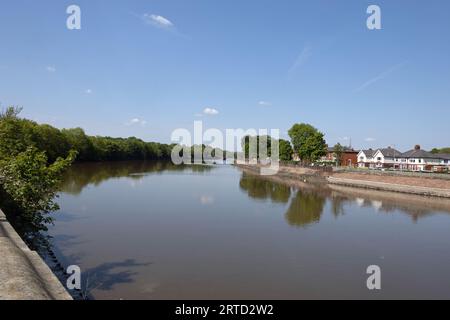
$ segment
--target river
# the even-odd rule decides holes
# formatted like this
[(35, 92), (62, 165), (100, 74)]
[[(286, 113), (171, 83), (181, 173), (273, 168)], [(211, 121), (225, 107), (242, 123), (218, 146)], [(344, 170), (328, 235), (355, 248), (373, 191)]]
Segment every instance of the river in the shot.
[[(310, 184), (289, 185), (251, 175), (233, 166), (174, 166), (167, 163), (129, 162), (75, 164), (66, 176), (58, 201), (62, 209), (55, 214), (55, 225), (49, 230), (58, 258), (65, 265), (79, 265), (83, 273), (82, 283), (94, 299), (344, 299), (356, 298), (371, 299), (450, 298), (450, 201), (438, 199)], [(368, 290), (366, 281), (369, 276), (366, 271), (371, 264), (381, 268), (381, 290)]]

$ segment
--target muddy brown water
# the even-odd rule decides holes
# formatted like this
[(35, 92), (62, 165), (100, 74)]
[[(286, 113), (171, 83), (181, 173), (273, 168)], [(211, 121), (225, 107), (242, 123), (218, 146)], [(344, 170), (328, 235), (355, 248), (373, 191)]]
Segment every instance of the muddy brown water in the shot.
[[(55, 216), (55, 225), (50, 230), (58, 257), (66, 265), (80, 265), (84, 289), (97, 299), (349, 299), (450, 298), (450, 201), (345, 188), (306, 184), (294, 186), (254, 176), (231, 166), (176, 166), (166, 163), (144, 162), (77, 164), (70, 170), (63, 185), (59, 201), (61, 209)], [(381, 267), (381, 291), (371, 291), (366, 288), (367, 268), (370, 264)]]

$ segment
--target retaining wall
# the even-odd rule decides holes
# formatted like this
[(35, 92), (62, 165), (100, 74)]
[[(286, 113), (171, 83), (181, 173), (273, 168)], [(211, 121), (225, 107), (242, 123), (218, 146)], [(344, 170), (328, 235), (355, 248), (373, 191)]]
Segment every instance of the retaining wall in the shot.
[(0, 209), (0, 300), (72, 300), (72, 298), (47, 265), (35, 251), (31, 251), (7, 220), (3, 212)]

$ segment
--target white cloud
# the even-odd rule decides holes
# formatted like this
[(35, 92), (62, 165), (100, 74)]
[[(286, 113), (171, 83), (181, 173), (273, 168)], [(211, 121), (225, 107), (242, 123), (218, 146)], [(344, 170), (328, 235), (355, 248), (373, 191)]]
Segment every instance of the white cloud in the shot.
[(260, 101), (257, 103), (261, 106), (271, 106), (272, 104), (271, 102), (265, 101)]
[(56, 68), (53, 66), (47, 66), (46, 69), (48, 72), (52, 73), (56, 72)]
[(84, 91), (86, 92), (84, 93), (88, 94), (92, 94), (93, 91), (90, 89), (88, 89)]
[(153, 25), (153, 26), (165, 29), (169, 29), (174, 27), (174, 24), (168, 19), (162, 16), (153, 14), (147, 14), (147, 13), (142, 16), (142, 18), (145, 23)]
[(138, 125), (145, 126), (147, 123), (148, 122), (139, 118), (134, 118), (124, 124), (128, 126)]
[(376, 141), (376, 139), (371, 137), (368, 137), (364, 140), (367, 142), (372, 142)]
[(210, 107), (206, 108), (205, 108), (203, 112), (206, 115), (218, 115), (219, 113), (219, 111), (218, 110), (214, 108), (208, 108)]
[(291, 67), (289, 71), (289, 73), (292, 73), (296, 71), (296, 70), (304, 65), (312, 55), (312, 47), (308, 45), (306, 45), (298, 56), (297, 58)]
[(406, 61), (401, 63), (400, 63), (384, 71), (375, 77), (371, 79), (370, 79), (354, 90), (355, 93), (363, 90), (375, 83), (385, 78), (393, 72), (402, 67), (408, 62)]

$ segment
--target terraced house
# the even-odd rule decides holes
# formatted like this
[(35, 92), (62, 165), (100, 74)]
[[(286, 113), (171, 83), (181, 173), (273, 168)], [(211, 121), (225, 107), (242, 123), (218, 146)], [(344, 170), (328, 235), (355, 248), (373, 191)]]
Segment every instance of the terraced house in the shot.
[(413, 171), (420, 171), (443, 172), (449, 171), (450, 167), (450, 154), (434, 154), (421, 149), (420, 145), (416, 145), (413, 149), (403, 153), (395, 149), (390, 147), (382, 149), (378, 149), (375, 151), (371, 149), (367, 150), (362, 150), (358, 155), (358, 167), (362, 168), (383, 169), (391, 169)]

